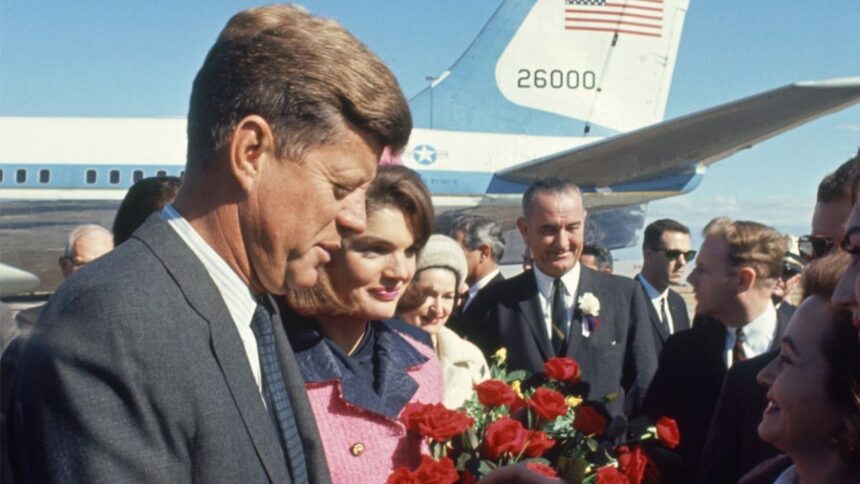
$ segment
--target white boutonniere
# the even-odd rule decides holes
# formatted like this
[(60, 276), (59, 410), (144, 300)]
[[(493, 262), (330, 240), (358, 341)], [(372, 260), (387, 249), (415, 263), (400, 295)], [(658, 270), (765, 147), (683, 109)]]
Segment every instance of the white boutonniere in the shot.
[(600, 301), (593, 293), (587, 292), (578, 298), (578, 306), (584, 316), (589, 332), (593, 332), (599, 327), (600, 323), (598, 317), (600, 310)]

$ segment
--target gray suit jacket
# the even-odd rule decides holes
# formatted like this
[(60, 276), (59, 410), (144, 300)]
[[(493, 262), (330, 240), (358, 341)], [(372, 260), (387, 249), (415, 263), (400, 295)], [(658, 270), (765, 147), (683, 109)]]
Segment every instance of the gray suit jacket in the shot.
[[(223, 300), (202, 264), (168, 224), (156, 213), (125, 244), (79, 271), (62, 285), (49, 302), (22, 353), (16, 375), (11, 449), (16, 475), (22, 482), (122, 482), (289, 483), (290, 479), (273, 422), (263, 403), (238, 333)], [(276, 334), (279, 355), (307, 459), (311, 482), (329, 482), (328, 471), (302, 378), (277, 315)]]

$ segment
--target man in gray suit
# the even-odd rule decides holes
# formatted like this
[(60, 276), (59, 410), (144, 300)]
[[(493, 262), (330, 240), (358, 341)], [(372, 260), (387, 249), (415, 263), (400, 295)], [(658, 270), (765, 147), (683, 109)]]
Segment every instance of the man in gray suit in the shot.
[(293, 6), (270, 6), (241, 12), (230, 20), (209, 53), (194, 82), (188, 119), (188, 156), (184, 181), (174, 204), (155, 214), (122, 246), (72, 275), (51, 299), (23, 351), (16, 379), (11, 449), (15, 476), (23, 482), (162, 482), (251, 483), (328, 482), (328, 470), (302, 380), (279, 317), (268, 295), (284, 294), (287, 288), (314, 285), (318, 266), (327, 262), (343, 234), (365, 229), (364, 190), (385, 147), (396, 152), (406, 144), (411, 127), (408, 106), (392, 74), (377, 57), (336, 23), (317, 18)]

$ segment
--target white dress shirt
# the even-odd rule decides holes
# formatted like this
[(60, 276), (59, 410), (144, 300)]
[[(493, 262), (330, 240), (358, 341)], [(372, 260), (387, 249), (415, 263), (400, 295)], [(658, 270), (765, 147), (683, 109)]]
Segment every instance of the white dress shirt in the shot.
[(640, 272), (636, 277), (641, 284), (652, 304), (658, 317), (662, 317), (661, 310), (661, 305), (665, 303), (666, 324), (668, 325), (671, 335), (675, 332), (673, 320), (668, 301), (668, 296), (669, 288), (667, 287), (662, 293), (657, 291)]
[(479, 280), (469, 287), (468, 292), (468, 297), (465, 304), (463, 306), (462, 311), (464, 311), (473, 301), (478, 292), (489, 284), (489, 283), (496, 275), (500, 273), (500, 270), (497, 268), (492, 271)]
[(222, 258), (169, 203), (162, 209), (161, 214), (197, 257), (204, 267), (221, 295), (240, 336), (253, 375), (258, 388), (262, 392), (260, 365), (256, 338), (251, 327), (251, 321), (257, 305), (257, 301), (250, 289)]
[[(769, 302), (765, 310), (758, 316), (750, 322), (743, 326), (742, 332), (745, 340), (743, 344), (744, 352), (747, 359), (755, 357), (768, 351), (771, 347), (774, 340), (777, 323), (777, 315), (776, 310), (772, 302)], [(736, 339), (735, 328), (726, 327), (726, 337), (725, 341), (724, 354), (727, 367), (731, 367), (734, 364), (732, 354)]]
[[(545, 326), (550, 340), (552, 339), (552, 303), (554, 296), (554, 282), (555, 278), (545, 274), (535, 265), (533, 271), (539, 291), (540, 306), (543, 312)], [(577, 291), (580, 278), (581, 269), (581, 265), (577, 262), (573, 268), (561, 277), (565, 291), (564, 297), (565, 311), (565, 317), (568, 321), (572, 318), (575, 306), (574, 296)], [(582, 334), (587, 337), (591, 334), (586, 325), (582, 325)], [(577, 330), (572, 325), (570, 331)]]

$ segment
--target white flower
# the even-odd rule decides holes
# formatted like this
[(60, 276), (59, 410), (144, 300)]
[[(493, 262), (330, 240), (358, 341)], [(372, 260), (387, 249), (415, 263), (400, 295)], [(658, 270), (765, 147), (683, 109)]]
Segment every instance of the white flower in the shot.
[(600, 307), (600, 303), (596, 296), (592, 293), (588, 292), (579, 297), (578, 301), (578, 305), (581, 310), (583, 314), (595, 317), (599, 316)]

